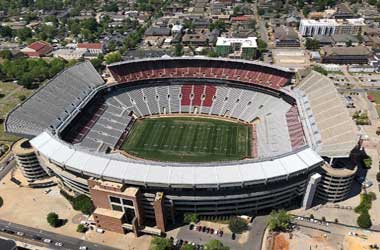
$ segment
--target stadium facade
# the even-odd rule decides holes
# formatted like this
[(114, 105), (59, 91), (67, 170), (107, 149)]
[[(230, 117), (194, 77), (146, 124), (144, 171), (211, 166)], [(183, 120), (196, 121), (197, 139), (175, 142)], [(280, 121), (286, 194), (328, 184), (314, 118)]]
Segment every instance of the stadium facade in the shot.
[[(347, 194), (338, 189), (332, 189), (325, 185), (327, 177), (337, 163), (350, 158), (350, 153), (358, 141), (356, 127), (350, 118), (338, 93), (329, 79), (315, 72), (308, 73), (296, 87), (290, 86), (295, 73), (287, 69), (250, 61), (186, 57), (137, 60), (113, 64), (107, 67), (114, 80), (112, 84), (106, 84), (89, 62), (80, 63), (63, 71), (8, 115), (5, 124), (6, 131), (28, 138), (41, 167), (48, 176), (56, 176), (62, 189), (77, 194), (81, 193), (91, 196), (95, 206), (94, 219), (98, 227), (122, 233), (131, 230), (135, 232), (161, 233), (180, 216), (186, 213), (195, 213), (202, 215), (256, 214), (274, 209), (295, 206), (311, 206), (315, 196), (328, 201), (331, 197), (322, 194), (334, 192), (340, 199)], [(127, 136), (135, 120), (155, 116), (173, 116), (177, 115), (215, 117), (252, 125), (253, 136), (252, 158), (239, 161), (196, 163), (157, 162), (128, 157), (118, 149)], [(346, 189), (352, 180), (351, 176), (344, 184)], [(339, 174), (349, 173), (353, 177), (355, 169)]]

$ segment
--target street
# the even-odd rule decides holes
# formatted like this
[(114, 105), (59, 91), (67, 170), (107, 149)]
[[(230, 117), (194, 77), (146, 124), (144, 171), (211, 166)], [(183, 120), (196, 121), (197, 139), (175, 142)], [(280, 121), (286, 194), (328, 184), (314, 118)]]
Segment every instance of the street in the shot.
[[(115, 248), (108, 247), (103, 245), (96, 244), (79, 239), (58, 234), (50, 232), (13, 223), (4, 220), (0, 220), (0, 230), (3, 237), (7, 235), (11, 239), (16, 239), (22, 242), (22, 239), (26, 239), (29, 244), (32, 239), (37, 244), (35, 245), (44, 246), (52, 249), (73, 250), (77, 250), (81, 246), (86, 246), (90, 250), (114, 250)], [(50, 239), (52, 243), (44, 243), (43, 240), (46, 239)], [(64, 245), (60, 246), (55, 246), (55, 242), (60, 242)], [(18, 236), (16, 232), (22, 232), (24, 236)], [(4, 232), (5, 229), (9, 232)]]

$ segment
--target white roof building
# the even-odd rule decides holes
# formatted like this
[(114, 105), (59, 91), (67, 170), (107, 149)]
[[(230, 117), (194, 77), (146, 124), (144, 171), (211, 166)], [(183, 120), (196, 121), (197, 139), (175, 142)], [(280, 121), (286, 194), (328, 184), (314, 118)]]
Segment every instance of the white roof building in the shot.
[(218, 37), (217, 41), (216, 46), (231, 46), (235, 44), (241, 44), (241, 47), (244, 48), (257, 48), (257, 39), (256, 37), (240, 38), (234, 38)]

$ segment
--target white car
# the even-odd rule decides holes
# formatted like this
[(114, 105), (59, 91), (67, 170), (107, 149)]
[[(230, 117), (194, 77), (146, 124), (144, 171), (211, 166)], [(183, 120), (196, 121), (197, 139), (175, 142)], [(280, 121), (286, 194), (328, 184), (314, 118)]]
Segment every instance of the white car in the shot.
[(88, 249), (87, 246), (81, 246), (80, 245), (79, 250), (87, 250)]
[(59, 242), (57, 242), (56, 241), (55, 246), (59, 246), (59, 247), (63, 246), (63, 243)]
[(46, 243), (51, 243), (51, 239), (44, 239), (43, 242)]
[(23, 236), (25, 234), (22, 232), (17, 232), (16, 234), (19, 236)]

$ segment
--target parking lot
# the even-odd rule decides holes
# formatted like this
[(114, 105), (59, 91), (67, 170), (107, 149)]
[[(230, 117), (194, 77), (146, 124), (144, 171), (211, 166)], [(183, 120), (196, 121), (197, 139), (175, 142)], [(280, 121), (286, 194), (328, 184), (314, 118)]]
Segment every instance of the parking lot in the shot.
[[(248, 230), (241, 234), (234, 235), (229, 229), (227, 224), (218, 223), (206, 221), (201, 221), (196, 224), (183, 226), (167, 232), (167, 237), (172, 239), (174, 245), (187, 243), (196, 246), (196, 249), (204, 249), (204, 244), (213, 239), (221, 241), (223, 245), (227, 246), (232, 250), (252, 250), (261, 249), (261, 241), (266, 225), (266, 217), (256, 217), (248, 226)], [(179, 245), (176, 249), (180, 249)]]

